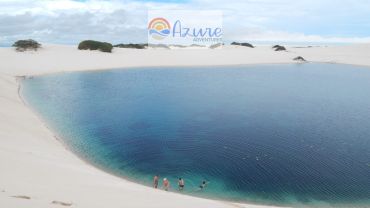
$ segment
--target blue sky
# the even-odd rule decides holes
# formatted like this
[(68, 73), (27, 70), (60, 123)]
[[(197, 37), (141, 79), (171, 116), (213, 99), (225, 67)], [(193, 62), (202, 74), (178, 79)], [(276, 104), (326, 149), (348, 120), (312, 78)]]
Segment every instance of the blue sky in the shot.
[(76, 44), (82, 39), (93, 39), (112, 42), (112, 43), (147, 42), (146, 26), (147, 22), (146, 14), (149, 9), (223, 10), (224, 16), (224, 41), (269, 42), (347, 43), (370, 42), (370, 0), (364, 0), (221, 0), (106, 0), (102, 1), (98, 0), (0, 0), (0, 45), (8, 45), (18, 39), (33, 38), (41, 42), (48, 43)]

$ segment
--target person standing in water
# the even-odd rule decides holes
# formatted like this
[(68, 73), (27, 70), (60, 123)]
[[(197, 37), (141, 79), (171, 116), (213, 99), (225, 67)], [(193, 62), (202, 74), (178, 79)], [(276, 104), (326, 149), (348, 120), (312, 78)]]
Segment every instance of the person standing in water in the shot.
[(159, 179), (158, 175), (155, 175), (153, 179), (153, 184), (154, 188), (157, 188), (158, 187)]
[(184, 180), (185, 179), (179, 178), (178, 182), (179, 190), (182, 191), (183, 190), (185, 185)]
[(205, 180), (204, 180), (199, 187), (202, 191), (206, 186), (206, 184), (207, 184)]
[(163, 181), (163, 186), (165, 191), (169, 191), (168, 190), (170, 186), (170, 182), (166, 179), (168, 178), (164, 178)]

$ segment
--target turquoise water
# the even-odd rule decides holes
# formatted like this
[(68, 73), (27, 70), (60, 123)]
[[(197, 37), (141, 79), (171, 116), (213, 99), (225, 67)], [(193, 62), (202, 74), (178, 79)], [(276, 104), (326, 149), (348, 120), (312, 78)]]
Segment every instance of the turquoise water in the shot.
[[(64, 73), (33, 77), (22, 81), (22, 93), (26, 100), (42, 117), (70, 149), (89, 162), (113, 174), (150, 186), (154, 174), (169, 178), (172, 186), (170, 191), (176, 191), (177, 177), (184, 177), (186, 185), (183, 193), (203, 197), (253, 203), (296, 206), (339, 207), (370, 207), (370, 68), (343, 65), (321, 64), (298, 64), (294, 65), (266, 65), (225, 67), (151, 68)], [(206, 188), (200, 191), (198, 187), (202, 180), (210, 182)]]

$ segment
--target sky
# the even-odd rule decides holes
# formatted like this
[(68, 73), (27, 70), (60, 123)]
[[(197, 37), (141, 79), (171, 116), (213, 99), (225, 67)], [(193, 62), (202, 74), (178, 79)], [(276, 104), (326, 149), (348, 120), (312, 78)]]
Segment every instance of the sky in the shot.
[(78, 44), (81, 40), (90, 39), (114, 43), (142, 43), (147, 42), (147, 10), (177, 10), (181, 9), (190, 10), (223, 10), (223, 26), (225, 42), (234, 41), (244, 42), (305, 43), (355, 43), (370, 42), (370, 0), (0, 0), (0, 46), (11, 45), (15, 40), (32, 38), (42, 43), (69, 44)]

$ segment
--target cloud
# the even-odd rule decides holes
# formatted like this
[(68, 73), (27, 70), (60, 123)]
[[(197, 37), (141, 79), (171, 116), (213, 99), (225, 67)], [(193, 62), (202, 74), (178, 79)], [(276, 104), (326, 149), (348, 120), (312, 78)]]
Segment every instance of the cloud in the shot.
[(177, 1), (113, 0), (109, 1), (89, 0), (82, 1), (64, 0), (44, 0), (40, 1), (18, 0), (1, 0), (0, 5), (0, 44), (10, 44), (18, 39), (33, 38), (42, 42), (56, 43), (75, 44), (84, 39), (94, 39), (116, 43), (125, 42), (146, 42), (147, 10), (152, 9), (187, 9), (194, 10), (198, 9), (219, 10), (224, 11), (224, 24), (225, 34), (224, 38), (228, 41), (273, 41), (296, 42), (369, 42), (370, 32), (370, 21), (368, 17), (370, 12), (370, 1), (362, 0), (344, 0), (340, 1), (330, 0), (323, 1), (317, 0), (303, 0), (299, 1), (287, 0), (231, 0), (227, 1), (221, 0), (187, 0)]
[(346, 44), (351, 43), (370, 43), (370, 37), (363, 37), (353, 36), (349, 37), (331, 36), (309, 35), (302, 33), (296, 33), (274, 30), (265, 30), (257, 28), (245, 28), (236, 32), (230, 31), (226, 32), (226, 39), (230, 40), (234, 40), (261, 43), (259, 42), (272, 43), (296, 43), (319, 44), (335, 44), (342, 43)]
[[(31, 8), (23, 13), (12, 15), (0, 14), (0, 36), (4, 42), (12, 42), (18, 39), (32, 38), (43, 42), (75, 44), (84, 39), (94, 39), (104, 41), (109, 41), (122, 42), (133, 41), (138, 42), (146, 39), (146, 34), (145, 30), (146, 18), (141, 18), (147, 14), (144, 12), (139, 15), (134, 14), (122, 9), (114, 9), (112, 12), (96, 11), (88, 9), (82, 9), (76, 12), (64, 8), (60, 11), (50, 10), (46, 12), (34, 12), (36, 9)], [(49, 8), (48, 4), (45, 8)]]

